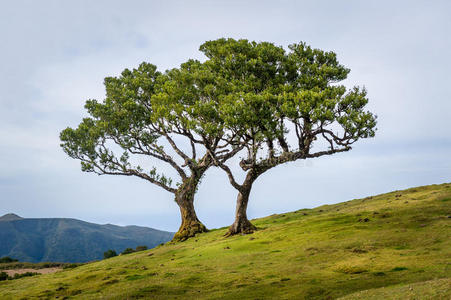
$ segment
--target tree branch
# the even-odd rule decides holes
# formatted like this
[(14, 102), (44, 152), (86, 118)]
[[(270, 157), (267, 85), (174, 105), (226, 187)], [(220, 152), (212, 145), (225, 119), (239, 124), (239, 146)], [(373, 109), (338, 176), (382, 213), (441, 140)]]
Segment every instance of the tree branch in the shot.
[(174, 150), (180, 157), (184, 159), (187, 165), (190, 160), (190, 159), (185, 153), (180, 150), (172, 139), (167, 133), (166, 131), (163, 131), (163, 134), (166, 138)]
[(96, 161), (88, 160), (84, 158), (79, 156), (78, 159), (89, 164), (95, 165), (93, 166), (99, 170), (97, 171), (94, 169), (91, 171), (99, 175), (114, 175), (135, 176), (144, 179), (156, 185), (161, 187), (167, 191), (175, 194), (177, 190), (168, 186), (144, 173), (136, 171), (138, 170), (129, 169), (120, 164), (116, 162), (110, 161), (112, 163), (116, 165), (121, 167), (124, 171), (109, 171), (105, 168), (99, 165)]

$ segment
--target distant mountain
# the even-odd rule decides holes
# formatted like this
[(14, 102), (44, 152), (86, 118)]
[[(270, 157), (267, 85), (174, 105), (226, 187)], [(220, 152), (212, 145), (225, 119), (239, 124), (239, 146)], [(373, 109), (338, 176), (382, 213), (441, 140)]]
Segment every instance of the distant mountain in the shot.
[(7, 256), (27, 262), (84, 262), (101, 259), (105, 250), (112, 249), (119, 253), (125, 249), (143, 245), (151, 248), (168, 241), (172, 238), (173, 233), (145, 227), (131, 226), (102, 225), (90, 223), (74, 219), (60, 218), (22, 218), (14, 214), (6, 214), (0, 218), (0, 257)]
[(8, 221), (19, 220), (24, 219), (19, 216), (15, 214), (11, 213), (7, 214), (3, 215), (5, 216), (0, 217), (0, 221)]

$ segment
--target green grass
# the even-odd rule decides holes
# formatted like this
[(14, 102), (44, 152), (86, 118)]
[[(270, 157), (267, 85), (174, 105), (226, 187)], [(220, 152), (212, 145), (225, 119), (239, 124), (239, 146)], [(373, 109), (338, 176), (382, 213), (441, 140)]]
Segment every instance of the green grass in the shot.
[(251, 235), (223, 238), (227, 228), (213, 230), (182, 243), (168, 244), (149, 250), (108, 259), (52, 274), (42, 275), (0, 283), (0, 295), (5, 299), (77, 298), (82, 299), (317, 299), (334, 299), (348, 295), (348, 299), (411, 299), (424, 299), (449, 299), (451, 295), (449, 276), (451, 272), (451, 217), (451, 207), (448, 200), (451, 196), (451, 184), (442, 184), (415, 188), (311, 209), (307, 209), (253, 220), (259, 230)]
[(428, 299), (441, 299), (445, 300), (450, 299), (451, 295), (450, 292), (451, 282), (451, 278), (443, 278), (434, 280), (408, 284), (402, 284), (357, 292), (338, 299), (343, 300), (365, 299), (368, 300), (397, 300), (401, 299), (405, 300)]

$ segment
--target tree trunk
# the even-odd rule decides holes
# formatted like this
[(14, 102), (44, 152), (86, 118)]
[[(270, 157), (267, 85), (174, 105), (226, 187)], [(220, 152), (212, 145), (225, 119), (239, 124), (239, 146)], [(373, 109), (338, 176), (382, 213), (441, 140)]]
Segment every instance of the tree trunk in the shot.
[(175, 196), (175, 200), (178, 205), (180, 209), (181, 215), (181, 225), (178, 231), (174, 236), (172, 241), (175, 242), (184, 241), (189, 238), (194, 237), (197, 233), (208, 232), (207, 228), (198, 220), (194, 207), (194, 195), (200, 180), (200, 176), (193, 176), (184, 181), (177, 191)]
[(242, 185), (237, 197), (235, 219), (234, 223), (230, 226), (226, 236), (230, 236), (238, 234), (249, 234), (254, 232), (257, 228), (248, 220), (247, 215), (247, 207), (252, 186), (257, 177), (251, 169), (248, 173)]

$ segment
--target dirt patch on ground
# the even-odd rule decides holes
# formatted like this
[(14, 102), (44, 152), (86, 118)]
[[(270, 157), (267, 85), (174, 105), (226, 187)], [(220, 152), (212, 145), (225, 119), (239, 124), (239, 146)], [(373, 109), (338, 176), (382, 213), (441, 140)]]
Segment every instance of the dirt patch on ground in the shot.
[(9, 276), (13, 276), (16, 274), (21, 274), (29, 272), (44, 274), (54, 273), (60, 270), (62, 270), (62, 268), (53, 267), (53, 268), (32, 269), (30, 268), (19, 269), (5, 270), (1, 270), (2, 272), (6, 272)]

